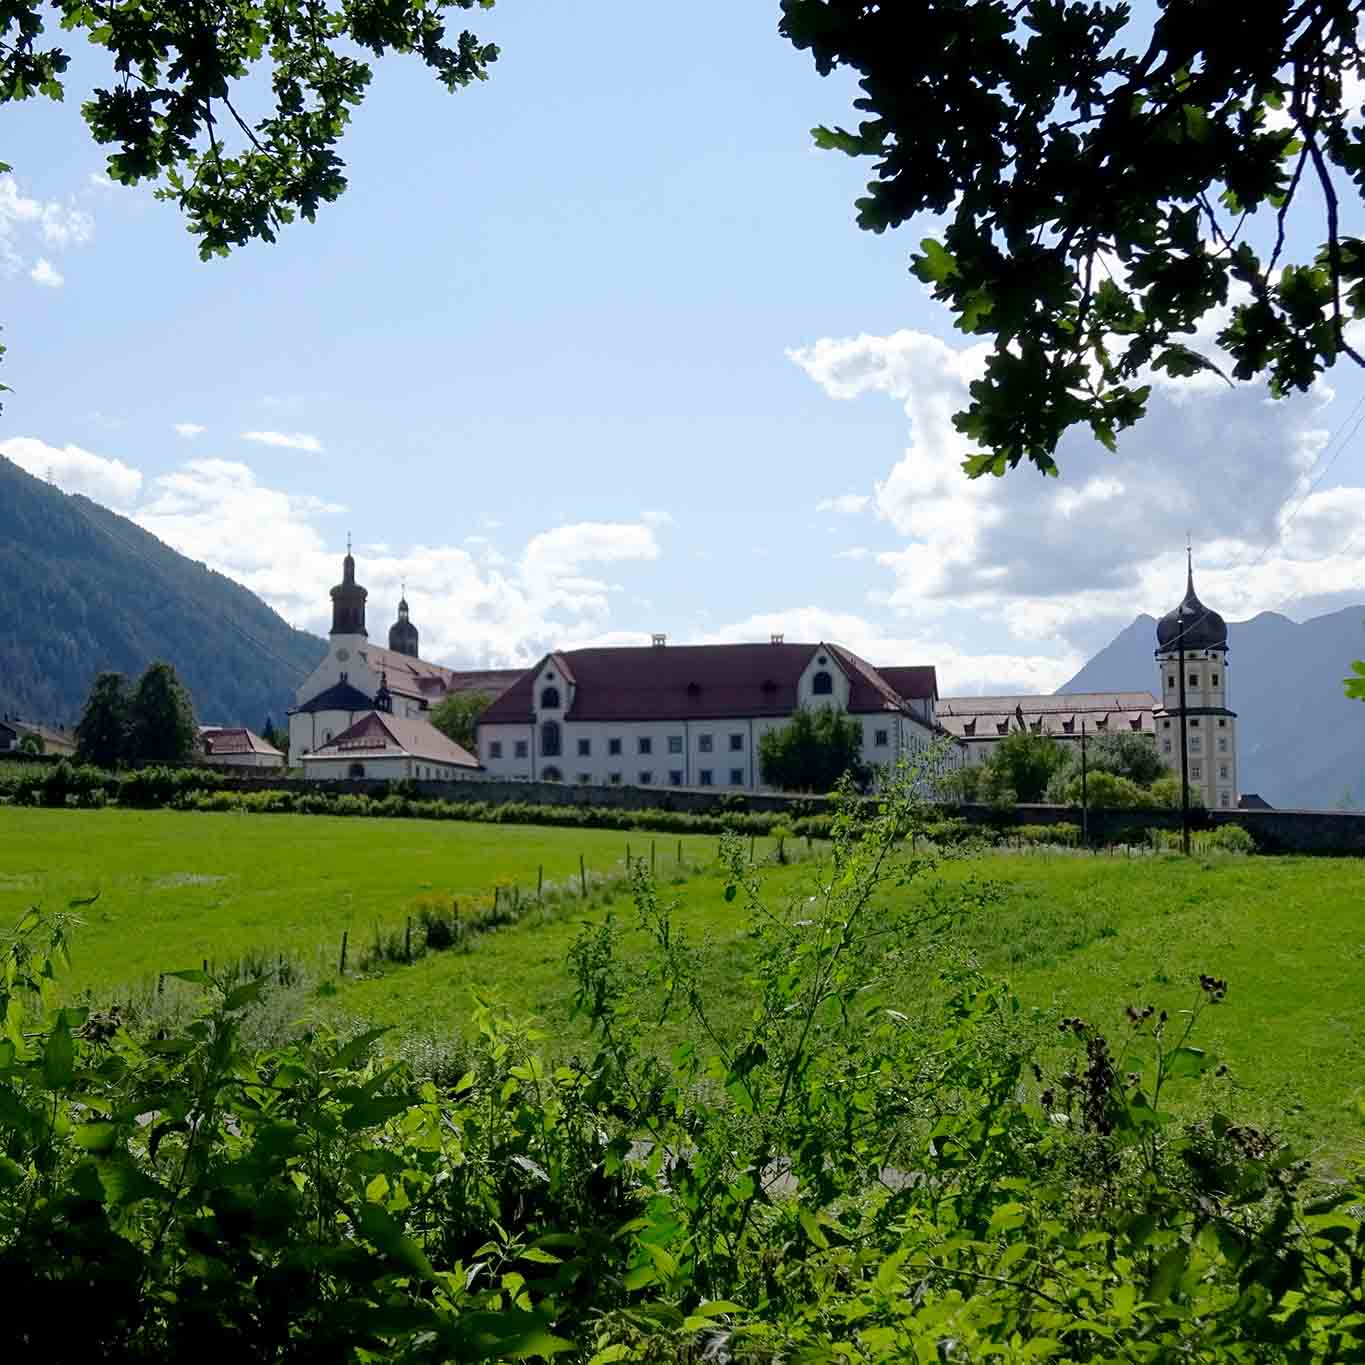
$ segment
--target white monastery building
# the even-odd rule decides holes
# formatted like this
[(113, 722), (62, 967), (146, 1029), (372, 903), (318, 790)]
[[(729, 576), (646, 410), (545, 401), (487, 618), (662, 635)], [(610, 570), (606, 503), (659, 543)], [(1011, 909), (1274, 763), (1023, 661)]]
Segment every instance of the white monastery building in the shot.
[(1155, 653), (1160, 701), (1151, 692), (1067, 693), (1039, 696), (978, 696), (941, 699), (936, 713), (943, 726), (966, 745), (969, 762), (986, 762), (994, 745), (1011, 732), (1043, 733), (1065, 744), (1116, 733), (1137, 733), (1152, 738), (1165, 764), (1179, 775), (1184, 741), (1190, 791), (1209, 809), (1237, 808), (1239, 802), (1236, 713), (1229, 709), (1228, 631), (1224, 618), (1201, 603), (1194, 590), (1191, 562), (1183, 601), (1158, 621)]
[(757, 750), (763, 734), (787, 723), (798, 707), (832, 706), (858, 719), (863, 729), (863, 761), (878, 768), (913, 759), (946, 739), (946, 763), (960, 767), (965, 753), (936, 722), (937, 678), (933, 667), (876, 668), (835, 643), (789, 644), (777, 635), (767, 644), (670, 646), (661, 634), (650, 647), (572, 649), (548, 654), (485, 710), (477, 731), (481, 762), (489, 776), (580, 784), (720, 788), (736, 791), (764, 790)]
[[(355, 581), (355, 561), (348, 547), (341, 583), (332, 588), (333, 618), (327, 655), (296, 691), (297, 705), (289, 714), (289, 763), (303, 767), (307, 777), (448, 779), (478, 772), (478, 760), (431, 726), (424, 713), (447, 696), (473, 690), (500, 691), (520, 677), (522, 670), (458, 672), (419, 658), (419, 635), (406, 600), (400, 600), (387, 649), (369, 643), (366, 625), (367, 590)], [(377, 714), (386, 721), (379, 729), (366, 723)]]

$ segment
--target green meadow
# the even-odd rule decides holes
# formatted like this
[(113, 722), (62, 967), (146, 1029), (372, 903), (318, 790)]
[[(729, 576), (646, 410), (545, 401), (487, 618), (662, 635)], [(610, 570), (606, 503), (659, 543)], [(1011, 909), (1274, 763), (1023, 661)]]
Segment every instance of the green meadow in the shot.
[[(74, 939), (73, 989), (112, 990), (162, 972), (252, 952), (283, 953), (301, 959), (327, 982), (316, 1008), (398, 1027), (399, 1034), (453, 1037), (465, 1030), (478, 994), (540, 1019), (551, 1050), (570, 1051), (587, 1041), (571, 1014), (572, 986), (566, 955), (582, 925), (610, 912), (630, 926), (634, 913), (624, 893), (530, 911), (515, 925), (477, 936), (467, 950), (430, 953), (413, 963), (336, 980), (336, 947), (344, 929), (354, 944), (399, 925), (421, 905), (486, 901), (495, 883), (532, 892), (542, 866), (547, 884), (577, 884), (580, 853), (592, 874), (620, 874), (628, 841), (637, 857), (655, 850), (662, 892), (676, 900), (679, 925), (711, 946), (715, 1010), (722, 1020), (748, 1008), (742, 984), (751, 943), (739, 902), (726, 902), (710, 836), (679, 841), (598, 831), (320, 817), (2, 808), (0, 812), (0, 913), (13, 920), (31, 903), (53, 910), (99, 891)], [(1008, 982), (1044, 1030), (1056, 1015), (1081, 1015), (1121, 1039), (1126, 1006), (1152, 1004), (1177, 1016), (1194, 1001), (1200, 972), (1227, 978), (1229, 995), (1200, 1021), (1200, 1042), (1230, 1066), (1216, 1099), (1247, 1120), (1281, 1126), (1309, 1153), (1336, 1161), (1361, 1145), (1356, 1107), (1365, 1090), (1365, 862), (1306, 858), (1123, 856), (999, 852), (948, 862), (903, 894), (922, 896), (972, 880), (971, 905), (889, 992), (909, 1009), (935, 998), (939, 964), (967, 957)], [(771, 845), (754, 846), (772, 905), (812, 894), (816, 863), (771, 866)]]

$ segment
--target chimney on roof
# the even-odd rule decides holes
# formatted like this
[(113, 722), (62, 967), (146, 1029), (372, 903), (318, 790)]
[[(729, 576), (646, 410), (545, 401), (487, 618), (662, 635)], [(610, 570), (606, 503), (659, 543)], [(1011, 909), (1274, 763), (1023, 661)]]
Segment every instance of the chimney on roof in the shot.
[(652, 636), (652, 645), (655, 647), (665, 647), (667, 642), (667, 635), (664, 633), (654, 633)]
[(784, 633), (773, 633), (770, 638), (770, 643), (773, 645), (780, 645), (784, 644)]

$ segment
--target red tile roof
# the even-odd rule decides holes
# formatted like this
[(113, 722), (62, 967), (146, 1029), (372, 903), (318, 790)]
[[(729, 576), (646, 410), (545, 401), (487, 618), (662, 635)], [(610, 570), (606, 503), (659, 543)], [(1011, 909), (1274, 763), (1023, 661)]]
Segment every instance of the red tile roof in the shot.
[(363, 760), (368, 757), (406, 757), (474, 769), (480, 766), (477, 759), (425, 720), (418, 718), (406, 718), (380, 712), (371, 712), (308, 756), (308, 760), (323, 759)]
[(1029, 727), (1051, 735), (1080, 734), (1077, 722), (1083, 719), (1092, 734), (1104, 729), (1154, 733), (1155, 697), (1149, 692), (1125, 692), (942, 698), (935, 710), (940, 723), (952, 734), (968, 740), (992, 739), (1018, 728), (1021, 713)]
[[(826, 650), (851, 681), (849, 711), (866, 712), (904, 709), (903, 697), (878, 670), (842, 647), (815, 643), (593, 648), (556, 652), (525, 673), (486, 710), (479, 724), (526, 724), (532, 718), (534, 681), (547, 662), (575, 687), (573, 703), (565, 718), (571, 721), (649, 721), (786, 716), (796, 708), (799, 680), (816, 651)], [(933, 669), (900, 669), (914, 689), (914, 700), (933, 694), (925, 690), (926, 676), (932, 686)]]
[(374, 672), (386, 674), (390, 692), (416, 699), (437, 700), (446, 695), (477, 690), (487, 691), (497, 696), (522, 676), (522, 670), (474, 670), (458, 671), (375, 645), (367, 645), (362, 652)]
[(282, 752), (253, 732), (245, 728), (201, 727), (200, 734), (208, 757), (250, 753), (283, 758)]

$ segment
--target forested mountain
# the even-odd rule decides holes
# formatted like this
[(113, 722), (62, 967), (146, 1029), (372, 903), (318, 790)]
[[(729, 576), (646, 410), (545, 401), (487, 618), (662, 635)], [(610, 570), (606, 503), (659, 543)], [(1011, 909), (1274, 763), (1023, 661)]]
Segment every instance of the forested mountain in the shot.
[[(1239, 717), (1240, 790), (1256, 793), (1280, 808), (1330, 808), (1342, 803), (1365, 808), (1365, 704), (1346, 698), (1341, 687), (1353, 660), (1365, 657), (1364, 606), (1348, 608), (1300, 623), (1265, 611), (1247, 622), (1229, 622), (1229, 704)], [(1155, 620), (1142, 614), (1060, 689), (1062, 693), (1140, 688), (1156, 691), (1158, 681), (1154, 663)]]
[(247, 589), (170, 549), (133, 523), (80, 495), (66, 495), (0, 456), (0, 710), (37, 722), (75, 723), (96, 672), (114, 669), (135, 678), (153, 659), (170, 661), (191, 692), (200, 722), (261, 727), (268, 715), (280, 723), (298, 684), (326, 652), (323, 639), (294, 629)]

